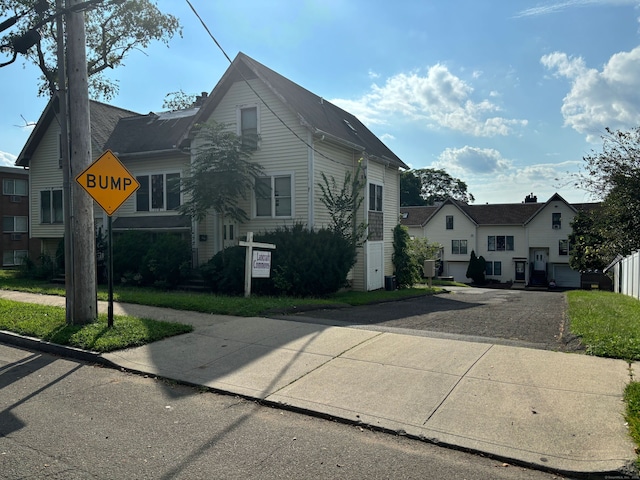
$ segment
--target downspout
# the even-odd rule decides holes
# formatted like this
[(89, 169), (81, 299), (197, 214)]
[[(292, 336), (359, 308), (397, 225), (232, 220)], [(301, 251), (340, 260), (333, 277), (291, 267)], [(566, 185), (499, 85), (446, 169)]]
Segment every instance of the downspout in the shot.
[(312, 230), (315, 226), (315, 201), (314, 199), (315, 187), (314, 183), (315, 173), (314, 142), (312, 133), (309, 129), (308, 134), (308, 175), (308, 228)]

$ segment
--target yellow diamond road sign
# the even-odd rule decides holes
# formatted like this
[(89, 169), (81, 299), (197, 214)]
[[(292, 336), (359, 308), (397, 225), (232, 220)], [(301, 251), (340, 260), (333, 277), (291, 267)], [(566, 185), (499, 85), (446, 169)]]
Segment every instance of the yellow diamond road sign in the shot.
[(91, 196), (106, 212), (110, 216), (140, 187), (139, 183), (113, 153), (108, 149), (94, 162), (75, 178), (76, 182), (88, 192)]

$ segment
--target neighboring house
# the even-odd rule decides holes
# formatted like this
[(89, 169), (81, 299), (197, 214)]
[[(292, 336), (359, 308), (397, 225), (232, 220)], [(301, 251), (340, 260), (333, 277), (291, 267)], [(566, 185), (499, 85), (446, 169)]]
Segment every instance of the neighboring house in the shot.
[[(366, 182), (363, 205), (356, 218), (369, 224), (369, 237), (358, 254), (357, 263), (350, 276), (353, 289), (372, 290), (384, 287), (384, 275), (393, 275), (392, 254), (392, 230), (399, 218), (399, 170), (409, 168), (354, 116), (312, 93), (240, 52), (211, 93), (200, 96), (193, 108), (157, 114), (131, 115), (118, 121), (104, 147), (113, 151), (142, 186), (113, 216), (114, 233), (135, 229), (156, 232), (174, 232), (192, 240), (194, 265), (202, 264), (223, 248), (234, 244), (249, 231), (257, 233), (299, 223), (315, 228), (330, 226), (330, 217), (321, 200), (321, 172), (341, 185), (346, 172), (353, 172), (362, 164)], [(184, 201), (183, 195), (172, 188), (172, 184), (188, 170), (197, 139), (194, 126), (210, 121), (226, 124), (255, 148), (251, 158), (264, 168), (264, 176), (256, 180), (260, 185), (269, 187), (270, 195), (256, 195), (255, 190), (243, 205), (250, 221), (238, 224), (226, 219), (225, 226), (213, 211), (198, 223), (177, 214), (177, 209)], [(49, 169), (54, 160), (50, 154), (40, 162), (31, 161), (31, 169)], [(20, 156), (19, 164), (28, 164)], [(94, 157), (101, 152), (94, 150)]]
[[(63, 194), (63, 181), (60, 122), (58, 115), (58, 98), (54, 97), (49, 101), (16, 161), (16, 165), (29, 169), (29, 197), (30, 201), (29, 220), (30, 237), (41, 241), (41, 253), (51, 257), (55, 256), (59, 244), (64, 235)], [(134, 114), (134, 112), (110, 106), (100, 102), (90, 101), (91, 142), (94, 159), (99, 156), (107, 139), (120, 118)], [(97, 228), (101, 225), (102, 214), (98, 219)], [(72, 172), (73, 177), (81, 172)]]
[(441, 245), (442, 275), (451, 277), (460, 282), (469, 282), (466, 273), (471, 251), (486, 259), (486, 279), (532, 285), (546, 285), (553, 279), (559, 287), (580, 287), (580, 273), (569, 268), (569, 248), (568, 237), (571, 232), (571, 222), (578, 211), (594, 209), (597, 204), (569, 204), (559, 194), (555, 194), (545, 203), (537, 203), (537, 198), (532, 195), (526, 197), (525, 202), (516, 204), (471, 205), (451, 199), (436, 207), (401, 207), (401, 223), (408, 227), (411, 236), (426, 238)]
[(29, 171), (13, 167), (0, 167), (0, 176), (2, 183), (2, 195), (0, 199), (0, 215), (2, 219), (2, 238), (0, 246), (2, 257), (2, 268), (10, 268), (20, 266), (24, 257), (38, 255), (40, 243), (29, 238)]

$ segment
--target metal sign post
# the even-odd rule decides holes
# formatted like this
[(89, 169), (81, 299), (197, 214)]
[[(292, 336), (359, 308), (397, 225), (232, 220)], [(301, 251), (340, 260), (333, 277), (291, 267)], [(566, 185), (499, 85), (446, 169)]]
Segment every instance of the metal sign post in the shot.
[(141, 186), (137, 180), (110, 150), (107, 150), (94, 162), (75, 178), (76, 182), (104, 209), (108, 216), (107, 226), (108, 246), (108, 328), (113, 327), (113, 253), (112, 214)]

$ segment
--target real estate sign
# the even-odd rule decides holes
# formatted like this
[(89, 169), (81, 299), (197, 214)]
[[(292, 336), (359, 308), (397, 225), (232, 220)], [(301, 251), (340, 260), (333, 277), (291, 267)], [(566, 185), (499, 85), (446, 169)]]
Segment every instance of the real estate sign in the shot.
[(271, 258), (271, 251), (261, 251), (253, 250), (252, 269), (252, 278), (270, 278)]

